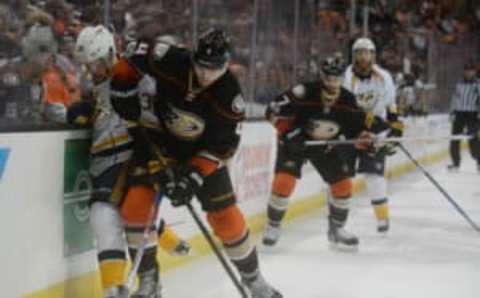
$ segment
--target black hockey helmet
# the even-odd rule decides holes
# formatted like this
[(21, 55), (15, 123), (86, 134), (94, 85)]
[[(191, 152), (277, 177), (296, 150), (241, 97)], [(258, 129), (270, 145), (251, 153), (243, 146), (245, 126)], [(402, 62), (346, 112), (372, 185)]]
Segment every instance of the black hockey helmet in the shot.
[(342, 76), (347, 66), (343, 63), (343, 59), (341, 59), (334, 57), (328, 57), (322, 62), (321, 69), (324, 75), (341, 76)]
[(224, 31), (220, 29), (210, 29), (200, 36), (197, 47), (194, 52), (193, 58), (195, 63), (196, 63), (207, 68), (215, 69), (223, 67), (230, 57), (230, 39)]

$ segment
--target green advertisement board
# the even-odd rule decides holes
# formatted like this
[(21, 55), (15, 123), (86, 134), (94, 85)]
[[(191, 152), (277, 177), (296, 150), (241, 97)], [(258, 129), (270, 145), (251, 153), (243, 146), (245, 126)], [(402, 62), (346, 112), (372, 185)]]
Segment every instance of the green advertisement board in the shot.
[(63, 210), (64, 214), (64, 256), (68, 257), (86, 252), (94, 247), (93, 234), (89, 225), (89, 215), (88, 200), (91, 194), (92, 186), (88, 171), (89, 165), (89, 153), (90, 141), (87, 139), (73, 139), (65, 141), (64, 170), (64, 206)]

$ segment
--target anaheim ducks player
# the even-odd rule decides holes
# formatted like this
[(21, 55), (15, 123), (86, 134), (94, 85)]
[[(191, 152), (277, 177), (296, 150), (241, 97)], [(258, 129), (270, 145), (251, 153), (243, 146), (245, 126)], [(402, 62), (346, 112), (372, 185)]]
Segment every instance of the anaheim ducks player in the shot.
[[(94, 84), (95, 101), (83, 101), (71, 107), (68, 112), (69, 123), (92, 126), (91, 166), (90, 171), (93, 182), (93, 194), (91, 200), (90, 222), (96, 237), (100, 270), (105, 297), (122, 297), (128, 295), (123, 287), (127, 257), (125, 249), (128, 243), (132, 260), (136, 252), (135, 249), (140, 242), (145, 224), (155, 194), (147, 174), (145, 162), (149, 160), (148, 156), (142, 161), (134, 155), (134, 146), (127, 122), (120, 118), (110, 105), (110, 78), (114, 67), (117, 62), (117, 54), (112, 34), (103, 26), (96, 27), (87, 27), (79, 34), (75, 49), (75, 57), (86, 69)], [(130, 297), (141, 298), (159, 298), (161, 289), (158, 279), (158, 265), (156, 261), (157, 239), (157, 231), (152, 231), (150, 240), (139, 270), (140, 284), (138, 290)], [(172, 254), (185, 253), (189, 248), (162, 220), (158, 230), (160, 234), (158, 242)], [(156, 92), (153, 80), (146, 77), (140, 83), (139, 89), (144, 101)], [(144, 110), (144, 117), (151, 126), (158, 125), (158, 121)], [(126, 244), (124, 238), (124, 229), (126, 233)]]
[(188, 202), (196, 195), (207, 215), (208, 221), (216, 236), (222, 241), (226, 253), (238, 270), (243, 282), (251, 292), (253, 298), (275, 298), (283, 296), (267, 283), (260, 272), (257, 251), (253, 244), (243, 215), (237, 205), (226, 163), (236, 150), (240, 139), (239, 128), (244, 117), (245, 105), (238, 82), (227, 67), (230, 55), (230, 40), (222, 30), (208, 30), (199, 40), (197, 48), (193, 52), (160, 42), (150, 42), (138, 41), (129, 58), (120, 62), (114, 71), (112, 82), (115, 93), (112, 103), (118, 113), (126, 119), (138, 122), (140, 115), (140, 103), (136, 93), (138, 82), (146, 75), (150, 75), (156, 80), (157, 94), (153, 102), (155, 113), (165, 130), (158, 145), (162, 148), (165, 157), (176, 162), (175, 172), (176, 180), (175, 187), (168, 190), (168, 196), (174, 206), (180, 206)]
[[(396, 96), (396, 90), (391, 75), (385, 70), (375, 63), (375, 44), (368, 38), (360, 38), (355, 41), (352, 48), (353, 54), (353, 64), (348, 67), (345, 74), (344, 87), (356, 95), (358, 105), (365, 111), (373, 113), (377, 116), (387, 121), (397, 129), (391, 131), (390, 136), (401, 136), (403, 131), (403, 123), (398, 120), (397, 109), (395, 100)], [(389, 228), (389, 210), (387, 192), (387, 185), (385, 177), (385, 164), (386, 156), (395, 154), (394, 144), (389, 144), (375, 154), (360, 152), (354, 152), (350, 162), (355, 166), (357, 157), (358, 157), (358, 172), (364, 174), (367, 184), (367, 193), (371, 200), (377, 220), (377, 231), (381, 233), (387, 232)]]
[(301, 178), (301, 168), (308, 159), (330, 188), (328, 241), (343, 248), (354, 249), (358, 246), (359, 240), (355, 235), (345, 230), (344, 226), (348, 218), (350, 197), (352, 192), (352, 183), (348, 167), (339, 154), (338, 148), (330, 146), (322, 146), (306, 147), (305, 140), (329, 140), (341, 137), (352, 138), (362, 137), (369, 138), (373, 137), (366, 130), (380, 131), (389, 128), (386, 124), (361, 110), (357, 105), (353, 94), (340, 86), (345, 66), (333, 58), (328, 58), (321, 65), (322, 76), (320, 81), (300, 84), (277, 97), (269, 106), (267, 110), (267, 117), (272, 121), (278, 132), (278, 152), (272, 191), (267, 210), (268, 222), (263, 239), (265, 245), (271, 246), (277, 243), (280, 233), (281, 224), (288, 207), (289, 199), (294, 190), (297, 179)]

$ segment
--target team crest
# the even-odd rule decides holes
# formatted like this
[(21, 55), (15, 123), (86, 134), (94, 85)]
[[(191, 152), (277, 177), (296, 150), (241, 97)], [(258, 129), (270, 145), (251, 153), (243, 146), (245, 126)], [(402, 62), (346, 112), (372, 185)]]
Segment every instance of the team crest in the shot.
[(311, 119), (308, 126), (307, 132), (312, 139), (319, 140), (324, 140), (331, 139), (335, 137), (339, 134), (340, 130), (340, 126), (336, 122), (327, 120), (319, 120)]
[(378, 100), (378, 96), (372, 91), (368, 91), (370, 92), (361, 93), (357, 95), (357, 99), (359, 106), (363, 108), (364, 110), (369, 111), (373, 110)]
[(165, 112), (164, 118), (165, 126), (172, 134), (181, 139), (188, 140), (194, 140), (199, 138), (203, 133), (205, 129), (205, 122), (202, 118), (195, 114), (184, 110), (179, 109), (169, 104), (169, 109)]

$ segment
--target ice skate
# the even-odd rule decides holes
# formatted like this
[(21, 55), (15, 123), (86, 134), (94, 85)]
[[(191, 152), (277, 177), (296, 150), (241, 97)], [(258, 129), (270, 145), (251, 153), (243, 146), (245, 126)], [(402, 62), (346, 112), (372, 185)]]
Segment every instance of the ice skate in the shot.
[(127, 288), (122, 286), (117, 286), (119, 287), (114, 287), (105, 289), (103, 297), (106, 298), (127, 298), (129, 297)]
[(257, 278), (253, 281), (248, 281), (244, 280), (243, 282), (246, 287), (247, 287), (251, 294), (251, 298), (283, 298), (283, 295), (281, 294), (275, 289), (266, 282), (262, 275), (259, 274)]
[(280, 225), (273, 225), (270, 223), (268, 223), (263, 237), (263, 244), (266, 246), (274, 246), (278, 241), (280, 237), (281, 229)]
[(328, 239), (332, 245), (340, 249), (345, 250), (354, 251), (358, 249), (359, 240), (355, 235), (349, 232), (342, 227), (336, 227), (331, 225), (328, 232)]
[(161, 286), (159, 281), (158, 272), (156, 269), (152, 269), (152, 270), (139, 274), (140, 283), (138, 289), (129, 298), (162, 298), (161, 291)]
[(389, 221), (388, 219), (384, 219), (382, 220), (378, 220), (377, 225), (377, 232), (382, 234), (386, 234), (388, 232), (389, 228)]

